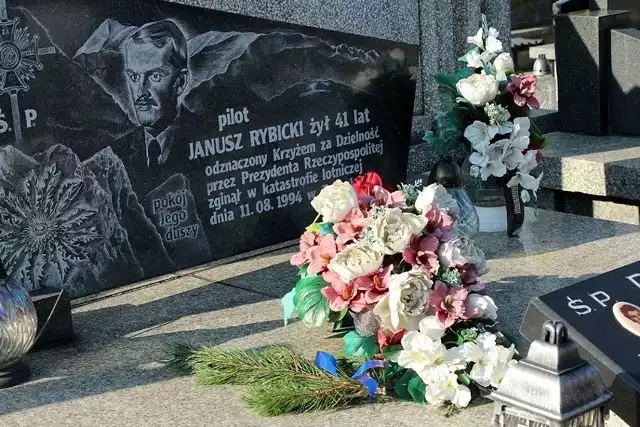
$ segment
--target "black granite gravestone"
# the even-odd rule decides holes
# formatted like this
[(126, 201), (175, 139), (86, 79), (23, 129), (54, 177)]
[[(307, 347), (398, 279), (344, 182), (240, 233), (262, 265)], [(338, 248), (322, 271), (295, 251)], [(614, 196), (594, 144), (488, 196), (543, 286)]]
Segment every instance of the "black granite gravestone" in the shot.
[(612, 410), (630, 425), (635, 426), (640, 424), (640, 262), (627, 266), (542, 296), (533, 300), (530, 304), (521, 327), (521, 333), (531, 341), (538, 338), (541, 325), (547, 320), (560, 320), (568, 326), (570, 336), (580, 347), (581, 356), (599, 369), (601, 375), (607, 386), (614, 395)]
[(418, 61), (417, 46), (304, 27), (160, 1), (144, 0), (9, 0), (0, 2), (0, 223), (0, 259), (11, 275), (32, 290), (44, 287), (63, 288), (76, 297), (295, 238), (315, 216), (309, 202), (323, 186), (337, 179), (344, 180), (373, 169), (393, 186), (405, 178)]

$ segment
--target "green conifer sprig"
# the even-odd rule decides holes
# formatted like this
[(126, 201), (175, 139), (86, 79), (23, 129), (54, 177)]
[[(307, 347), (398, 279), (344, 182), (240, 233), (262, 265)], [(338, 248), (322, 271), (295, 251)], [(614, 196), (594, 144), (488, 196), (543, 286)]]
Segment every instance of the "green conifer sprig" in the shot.
[(340, 368), (346, 364), (340, 363), (338, 376), (333, 376), (307, 359), (288, 348), (274, 345), (261, 350), (246, 351), (234, 350), (221, 350), (213, 348), (197, 348), (184, 345), (178, 345), (173, 348), (171, 357), (166, 364), (181, 374), (192, 373), (199, 384), (211, 386), (228, 385), (242, 385), (248, 387), (245, 398), (251, 408), (263, 415), (274, 416), (289, 413), (296, 413), (337, 409), (363, 401), (368, 398), (368, 392), (360, 382), (352, 379)]

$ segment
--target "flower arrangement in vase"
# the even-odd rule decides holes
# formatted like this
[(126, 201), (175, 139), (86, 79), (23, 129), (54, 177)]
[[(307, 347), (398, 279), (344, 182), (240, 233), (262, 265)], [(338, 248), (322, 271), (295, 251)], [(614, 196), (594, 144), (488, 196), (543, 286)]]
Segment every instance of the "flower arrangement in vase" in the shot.
[(271, 415), (338, 408), (389, 396), (453, 410), (466, 407), (473, 398), (488, 393), (496, 387), (513, 361), (515, 349), (496, 328), (497, 308), (492, 298), (485, 294), (486, 284), (480, 279), (487, 269), (484, 253), (467, 238), (454, 232), (458, 204), (443, 186), (433, 184), (421, 190), (411, 185), (401, 185), (398, 190), (387, 187), (376, 173), (370, 172), (349, 182), (337, 181), (321, 190), (311, 203), (319, 216), (301, 235), (298, 252), (291, 257), (291, 264), (299, 269), (299, 279), (292, 291), (282, 299), (285, 323), (294, 312), (306, 327), (314, 328), (330, 324), (344, 336), (344, 356), (338, 357), (319, 351), (312, 363), (288, 349), (276, 347), (250, 352), (231, 352), (210, 348), (198, 349), (181, 347), (176, 350), (173, 365), (192, 373), (206, 385), (239, 384), (248, 386), (248, 403), (262, 414)]
[(470, 157), (464, 162), (470, 176), (503, 189), (509, 214), (509, 235), (517, 235), (524, 218), (524, 209), (522, 205), (535, 200), (543, 174), (532, 175), (542, 157), (541, 150), (547, 146), (547, 141), (535, 124), (529, 118), (530, 108), (539, 109), (539, 103), (535, 96), (537, 81), (533, 74), (519, 75), (514, 73), (514, 63), (510, 54), (505, 52), (497, 30), (489, 26), (483, 14), (481, 27), (475, 35), (468, 37), (467, 41), (474, 46), (460, 60), (468, 66), (454, 75), (437, 75), (436, 80), (440, 91), (448, 102), (448, 109), (436, 116), (437, 129), (426, 133), (425, 139), (434, 144), (440, 152), (452, 151), (462, 143)]

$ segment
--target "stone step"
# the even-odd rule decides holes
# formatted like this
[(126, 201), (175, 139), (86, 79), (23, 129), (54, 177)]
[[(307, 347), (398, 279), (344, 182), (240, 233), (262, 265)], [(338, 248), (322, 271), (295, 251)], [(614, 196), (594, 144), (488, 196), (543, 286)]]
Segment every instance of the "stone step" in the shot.
[(545, 174), (542, 184), (542, 207), (572, 213), (610, 220), (635, 224), (640, 223), (640, 137), (606, 136), (592, 136), (558, 132), (546, 134), (552, 146), (545, 151), (546, 159), (539, 167)]

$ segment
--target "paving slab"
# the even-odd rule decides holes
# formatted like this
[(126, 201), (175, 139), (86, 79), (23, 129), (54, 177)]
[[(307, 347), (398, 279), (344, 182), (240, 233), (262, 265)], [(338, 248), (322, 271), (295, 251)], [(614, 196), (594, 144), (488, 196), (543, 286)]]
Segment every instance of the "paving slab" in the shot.
[[(399, 402), (370, 405), (339, 411), (274, 418), (259, 417), (245, 406), (239, 388), (202, 388), (189, 377), (176, 377), (163, 366), (170, 344), (178, 342), (234, 348), (254, 348), (272, 344), (289, 344), (311, 358), (317, 350), (339, 352), (342, 348), (341, 341), (331, 339), (328, 327), (310, 330), (295, 320), (285, 328), (282, 322), (279, 299), (261, 291), (277, 294), (292, 286), (295, 275), (287, 261), (294, 247), (194, 273), (74, 307), (74, 324), (81, 338), (77, 343), (27, 355), (26, 361), (33, 371), (33, 380), (16, 388), (0, 391), (0, 426), (75, 426), (141, 427), (186, 426), (255, 427), (350, 426), (371, 420), (380, 425), (414, 426), (418, 424), (462, 426), (491, 424), (492, 406), (487, 403), (474, 406), (451, 418), (445, 419), (440, 411), (429, 407)], [(476, 241), (487, 253), (491, 270), (485, 278), (491, 282), (489, 292), (500, 306), (501, 327), (512, 336), (516, 336), (529, 299), (640, 259), (640, 253), (629, 249), (640, 246), (640, 227), (547, 211), (529, 211), (521, 239), (509, 239), (502, 233), (480, 234)], [(519, 350), (526, 350), (527, 342), (519, 339)], [(608, 425), (624, 425), (614, 417)]]

